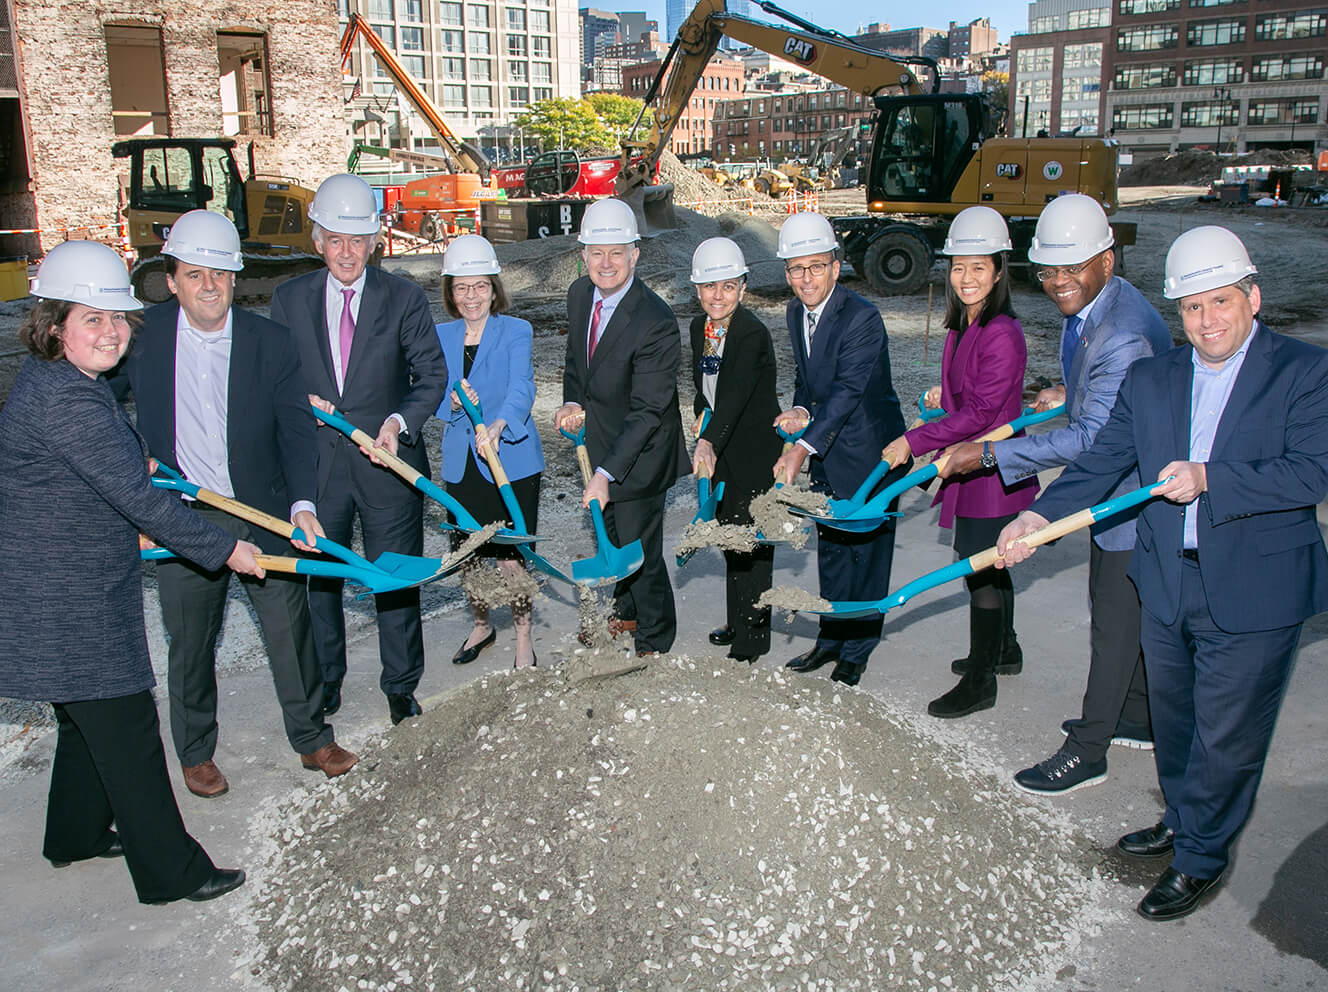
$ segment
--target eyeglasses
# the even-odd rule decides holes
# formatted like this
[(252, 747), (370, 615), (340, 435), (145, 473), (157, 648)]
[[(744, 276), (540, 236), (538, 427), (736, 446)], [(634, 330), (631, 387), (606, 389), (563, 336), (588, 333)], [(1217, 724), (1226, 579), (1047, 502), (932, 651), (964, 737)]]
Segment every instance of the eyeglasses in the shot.
[(817, 278), (823, 276), (830, 267), (831, 263), (823, 262), (815, 262), (807, 265), (800, 265), (786, 266), (786, 272), (789, 277), (796, 280), (803, 278), (807, 274)]
[(465, 284), (454, 282), (452, 285), (452, 291), (453, 295), (461, 296), (468, 295), (484, 295), (490, 291), (492, 287), (488, 280), (469, 284)]
[(1091, 261), (1071, 266), (1059, 266), (1034, 269), (1035, 278), (1040, 282), (1054, 281), (1063, 275), (1073, 278), (1077, 276), (1089, 266)]

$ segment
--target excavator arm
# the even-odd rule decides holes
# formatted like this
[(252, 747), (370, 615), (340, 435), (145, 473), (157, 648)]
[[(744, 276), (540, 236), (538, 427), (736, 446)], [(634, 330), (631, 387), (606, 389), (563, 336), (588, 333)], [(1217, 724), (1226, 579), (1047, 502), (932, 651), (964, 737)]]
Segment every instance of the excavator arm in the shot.
[(340, 42), (340, 53), (343, 72), (350, 59), (356, 36), (364, 39), (385, 71), (419, 114), (428, 122), (450, 159), (453, 171), (477, 173), (487, 179), (491, 164), (488, 159), (478, 148), (457, 138), (446, 123), (441, 112), (392, 52), (357, 13), (352, 12)]
[[(672, 131), (686, 107), (722, 37), (726, 36), (797, 64), (852, 91), (870, 97), (882, 92), (910, 94), (939, 91), (940, 76), (936, 61), (923, 57), (904, 58), (861, 47), (844, 35), (819, 27), (765, 0), (753, 0), (763, 10), (789, 22), (793, 27), (778, 26), (727, 12), (724, 0), (700, 0), (682, 26), (644, 100), (645, 106), (654, 108), (654, 122), (645, 139), (625, 138), (617, 194), (624, 197), (648, 181)], [(919, 78), (919, 71), (928, 77), (925, 87)]]

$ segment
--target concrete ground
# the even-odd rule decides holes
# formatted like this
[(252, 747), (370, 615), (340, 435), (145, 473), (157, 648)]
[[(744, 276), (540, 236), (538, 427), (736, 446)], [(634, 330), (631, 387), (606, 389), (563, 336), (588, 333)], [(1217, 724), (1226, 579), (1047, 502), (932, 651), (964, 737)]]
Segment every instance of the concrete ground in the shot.
[[(1101, 930), (1085, 939), (1079, 961), (1048, 978), (1045, 986), (1068, 991), (1142, 989), (1159, 992), (1328, 988), (1328, 753), (1328, 616), (1308, 623), (1253, 817), (1237, 846), (1231, 871), (1213, 901), (1183, 921), (1153, 925), (1138, 918), (1132, 908), (1165, 863), (1138, 866), (1107, 853), (1120, 833), (1156, 822), (1161, 807), (1151, 754), (1113, 747), (1108, 782), (1046, 803), (1103, 849), (1103, 868), (1119, 876)], [(5, 881), (0, 936), (0, 987), (29, 990), (182, 990), (234, 988), (262, 983), (252, 934), (245, 926), (276, 804), (299, 790), (319, 787), (322, 778), (303, 771), (285, 743), (269, 678), (262, 670), (230, 676), (222, 683), (220, 765), (231, 781), (230, 795), (205, 802), (176, 787), (185, 821), (219, 865), (249, 868), (251, 885), (213, 903), (139, 906), (122, 862), (97, 860), (56, 872), (39, 855), (53, 734), (39, 741), (0, 780), (0, 877)], [(1087, 668), (1086, 536), (1080, 532), (1041, 552), (1016, 571), (1017, 625), (1026, 660), (1023, 675), (1001, 679), (997, 707), (957, 722), (935, 722), (938, 739), (961, 740), (1012, 789), (1008, 776), (1058, 748), (1060, 720), (1078, 713)], [(884, 636), (860, 688), (915, 713), (953, 684), (948, 662), (967, 650), (966, 598), (960, 583), (923, 594), (887, 619)], [(485, 672), (506, 668), (512, 663), (510, 626), (473, 666), (459, 669), (448, 662), (470, 625), (464, 611), (450, 610), (427, 618), (428, 663), (419, 696), (427, 700)], [(675, 578), (682, 627), (675, 651), (695, 655), (711, 653), (705, 633), (722, 621), (722, 561), (715, 552), (700, 552)], [(385, 702), (377, 687), (377, 643), (371, 631), (354, 642), (344, 709), (334, 718), (340, 741), (353, 748), (389, 729)], [(895, 586), (952, 560), (925, 494), (909, 493), (894, 561)], [(542, 667), (553, 668), (575, 625), (575, 599), (557, 587), (537, 612), (537, 645)], [(812, 618), (797, 617), (790, 625), (776, 618), (773, 651), (759, 664), (775, 667), (808, 647), (815, 630)], [(776, 583), (814, 588), (814, 560), (809, 552), (778, 551)], [(685, 498), (670, 510), (667, 548), (671, 549), (690, 515)], [(311, 975), (308, 989), (338, 987)]]

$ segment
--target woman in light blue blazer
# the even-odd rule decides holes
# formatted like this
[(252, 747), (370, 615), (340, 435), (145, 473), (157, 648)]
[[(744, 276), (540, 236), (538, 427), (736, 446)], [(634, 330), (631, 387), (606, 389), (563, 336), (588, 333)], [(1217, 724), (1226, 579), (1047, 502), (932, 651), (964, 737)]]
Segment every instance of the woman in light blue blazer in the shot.
[[(460, 382), (472, 400), (479, 403), (485, 417), (485, 433), (478, 437), (456, 394), (450, 388), (436, 414), (445, 426), (442, 443), (442, 476), (449, 492), (481, 522), (508, 521), (510, 517), (478, 446), (490, 440), (497, 450), (531, 534), (537, 527), (540, 475), (544, 467), (542, 445), (530, 414), (535, 396), (532, 355), (532, 327), (527, 321), (503, 314), (509, 301), (499, 278), (500, 268), (492, 246), (479, 235), (464, 235), (452, 241), (443, 257), (442, 296), (447, 313), (458, 319), (436, 326), (446, 362), (449, 383)], [(489, 605), (471, 598), (474, 627), (453, 658), (454, 665), (470, 663), (497, 638), (490, 621)], [(517, 640), (514, 667), (528, 667), (537, 663), (532, 641), (530, 602), (513, 602), (513, 621)], [(476, 557), (498, 558), (501, 570), (516, 577), (525, 567), (515, 548), (489, 544)]]

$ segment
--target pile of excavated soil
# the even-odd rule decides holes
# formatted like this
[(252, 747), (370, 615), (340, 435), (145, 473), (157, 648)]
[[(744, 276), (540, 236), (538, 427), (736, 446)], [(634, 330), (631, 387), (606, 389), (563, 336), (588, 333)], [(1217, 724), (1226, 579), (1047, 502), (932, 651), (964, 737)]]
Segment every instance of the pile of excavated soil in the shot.
[(671, 151), (666, 151), (660, 156), (660, 181), (673, 184), (675, 189), (675, 200), (679, 203), (695, 203), (702, 201), (747, 200), (753, 195), (749, 190), (730, 190), (708, 179), (695, 170), (685, 165)]
[(629, 676), (571, 686), (557, 669), (494, 674), (459, 689), (436, 708), (363, 749), (358, 775), (332, 780), (280, 810), (266, 889), (255, 901), (260, 954), (253, 970), (281, 990), (436, 989), (508, 990), (998, 989), (1025, 986), (1071, 960), (1105, 890), (1092, 848), (1043, 808), (1024, 803), (928, 730), (865, 692), (839, 692), (833, 683), (706, 659), (668, 658)]
[(1259, 165), (1287, 166), (1310, 163), (1309, 153), (1299, 150), (1266, 149), (1239, 156), (1219, 156), (1207, 150), (1188, 149), (1165, 157), (1149, 159), (1120, 169), (1119, 186), (1205, 185), (1220, 178), (1223, 168), (1230, 166)]

